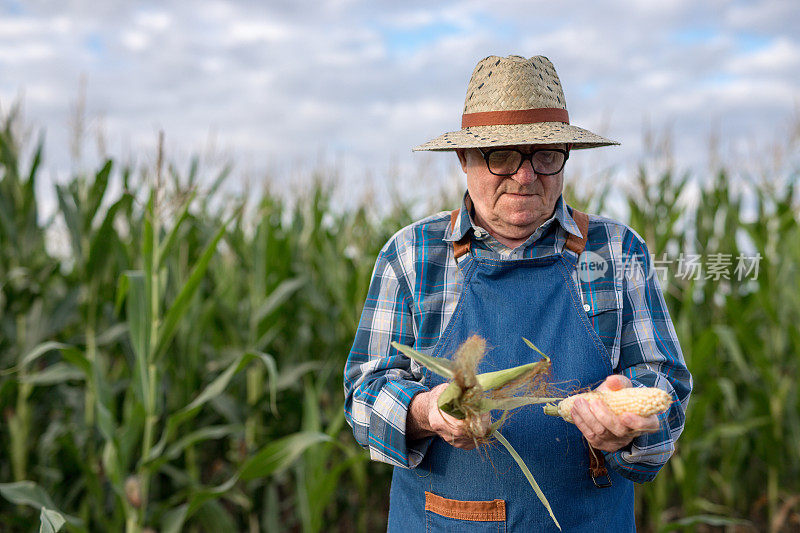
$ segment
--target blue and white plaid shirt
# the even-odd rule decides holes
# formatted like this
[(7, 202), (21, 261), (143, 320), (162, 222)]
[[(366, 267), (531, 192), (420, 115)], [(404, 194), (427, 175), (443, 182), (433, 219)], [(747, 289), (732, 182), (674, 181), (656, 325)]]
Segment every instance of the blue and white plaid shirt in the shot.
[[(553, 216), (537, 229), (523, 245), (510, 250), (472, 222), (465, 198), (454, 228), (450, 229), (450, 213), (443, 212), (411, 224), (394, 235), (379, 253), (356, 336), (344, 370), (345, 414), (359, 444), (369, 449), (372, 459), (407, 468), (418, 466), (432, 438), (406, 441), (405, 432), (409, 404), (416, 393), (427, 390), (419, 365), (390, 346), (393, 340), (430, 354), (455, 310), (461, 290), (459, 272), (451, 244), (472, 230), (472, 253), (485, 257), (508, 260), (542, 257), (563, 252), (568, 233), (582, 236), (565, 203), (560, 197)], [(629, 447), (605, 455), (607, 462), (627, 478), (640, 482), (652, 480), (674, 451), (676, 441), (683, 429), (686, 409), (693, 382), (684, 360), (645, 241), (624, 223), (589, 214), (588, 240), (581, 261), (604, 262), (609, 267), (586, 275), (572, 274), (590, 321), (606, 347), (615, 372), (629, 377), (636, 386), (657, 386), (669, 392), (676, 401), (668, 412), (661, 415), (661, 430), (635, 438)]]

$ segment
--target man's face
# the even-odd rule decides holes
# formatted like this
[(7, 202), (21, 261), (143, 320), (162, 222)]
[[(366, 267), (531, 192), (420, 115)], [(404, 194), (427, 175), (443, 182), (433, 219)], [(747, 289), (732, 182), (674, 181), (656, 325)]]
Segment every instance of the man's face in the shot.
[[(552, 215), (557, 201), (563, 190), (563, 170), (556, 175), (537, 175), (533, 170), (530, 161), (525, 161), (515, 174), (508, 176), (497, 176), (490, 172), (482, 154), (478, 149), (456, 150), (463, 169), (467, 176), (467, 187), (475, 208), (476, 222), (487, 230), (502, 242), (507, 241), (523, 241)], [(533, 149), (550, 148), (566, 149), (565, 144), (531, 145), (507, 147), (519, 149), (524, 153), (530, 153)]]

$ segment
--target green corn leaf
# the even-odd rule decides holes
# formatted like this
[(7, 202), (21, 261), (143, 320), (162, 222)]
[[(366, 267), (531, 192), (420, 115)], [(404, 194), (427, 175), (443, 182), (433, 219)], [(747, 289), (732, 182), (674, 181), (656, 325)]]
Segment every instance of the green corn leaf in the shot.
[(286, 368), (279, 372), (275, 384), (276, 391), (281, 391), (296, 385), (300, 382), (300, 378), (305, 374), (322, 368), (322, 362), (318, 361), (308, 361)]
[(116, 425), (114, 418), (106, 403), (101, 398), (100, 390), (98, 392), (95, 403), (97, 411), (97, 426), (106, 441), (109, 442), (113, 441), (115, 437)]
[(189, 503), (167, 512), (162, 522), (164, 532), (176, 532), (181, 531), (184, 523), (204, 504), (208, 501), (220, 497), (232, 489), (238, 480), (249, 480), (268, 476), (284, 470), (289, 467), (310, 447), (322, 442), (328, 442), (333, 439), (324, 433), (310, 432), (299, 432), (283, 438), (268, 445), (245, 462), (237, 473), (221, 485), (214, 487), (201, 489), (193, 493)]
[(91, 238), (88, 259), (86, 265), (85, 274), (88, 279), (98, 279), (102, 277), (103, 270), (108, 262), (110, 254), (114, 249), (111, 245), (112, 239), (116, 234), (114, 226), (114, 221), (120, 209), (125, 210), (132, 200), (132, 196), (126, 193), (121, 199), (116, 202), (108, 209), (101, 225)]
[(499, 431), (495, 430), (492, 434), (507, 450), (512, 456), (519, 466), (539, 499), (548, 511), (556, 526), (561, 530), (561, 527), (557, 520), (547, 499), (535, 480), (532, 474), (521, 457), (512, 446)]
[(127, 318), (129, 333), (135, 357), (134, 376), (134, 384), (139, 398), (143, 403), (149, 396), (149, 380), (147, 371), (150, 353), (151, 311), (149, 294), (144, 274), (140, 271), (128, 271), (122, 274), (126, 277), (128, 286), (127, 305)]
[(212, 426), (203, 427), (197, 430), (191, 432), (181, 438), (168, 447), (163, 456), (167, 460), (177, 459), (186, 448), (199, 442), (207, 440), (214, 440), (242, 433), (244, 429), (242, 425), (238, 424), (232, 424), (228, 425)]
[(45, 141), (44, 134), (41, 134), (38, 140), (26, 181), (28, 187), (27, 196), (30, 202), (36, 202), (35, 189), (38, 170), (41, 164)]
[(85, 220), (84, 233), (88, 233), (91, 228), (92, 222), (95, 217), (97, 212), (101, 205), (108, 185), (110, 175), (113, 165), (112, 160), (108, 159), (100, 170), (96, 173), (90, 190), (88, 195), (87, 216)]
[(82, 234), (82, 226), (79, 214), (74, 201), (66, 186), (56, 185), (57, 199), (69, 234), (72, 251), (75, 257), (83, 257)]
[(180, 439), (172, 444), (159, 456), (155, 458), (146, 465), (151, 471), (157, 471), (164, 463), (178, 458), (183, 451), (190, 446), (199, 442), (217, 439), (241, 433), (243, 432), (243, 427), (239, 424), (230, 424), (232, 425), (212, 426), (205, 427), (194, 431), (184, 436)]
[(187, 506), (184, 512), (179, 513), (172, 521), (172, 527), (178, 527), (177, 531), (182, 531), (182, 525), (187, 520), (203, 505), (209, 501), (218, 498), (231, 490), (239, 479), (239, 475), (237, 473), (224, 483), (218, 486), (210, 488), (203, 488), (193, 493)]
[(438, 357), (430, 356), (417, 351), (412, 348), (393, 341), (391, 345), (405, 355), (434, 372), (448, 379), (453, 379), (453, 362), (447, 359)]
[(49, 495), (38, 485), (32, 481), (21, 481), (12, 483), (0, 483), (0, 494), (6, 499), (14, 504), (31, 506), (38, 509), (44, 507), (54, 509), (55, 505)]
[[(228, 505), (223, 506), (221, 501), (215, 499), (206, 502), (198, 508), (193, 524), (199, 524), (204, 531), (225, 532), (233, 532), (239, 529), (238, 525), (234, 520), (231, 510)], [(227, 503), (236, 503), (244, 509), (248, 509), (252, 507), (252, 502), (239, 491), (234, 490), (229, 492), (226, 496)]]
[(145, 277), (149, 283), (153, 278), (153, 273), (155, 268), (154, 261), (154, 238), (155, 238), (153, 225), (155, 220), (155, 197), (157, 192), (154, 188), (150, 193), (144, 216), (144, 228), (142, 234), (142, 243), (141, 254), (143, 261), (143, 266)]
[(71, 347), (71, 346), (56, 342), (45, 342), (38, 345), (25, 355), (21, 361), (19, 366), (27, 366), (40, 357), (51, 351), (59, 350)]
[(143, 404), (130, 395), (129, 399), (131, 406), (126, 409), (124, 423), (120, 426), (117, 438), (118, 446), (118, 452), (120, 464), (125, 465), (131, 464), (133, 455), (141, 441), (146, 414), (145, 409)]
[(663, 524), (658, 531), (664, 533), (678, 529), (689, 529), (694, 530), (700, 524), (717, 527), (734, 526), (740, 525), (753, 527), (753, 523), (747, 520), (722, 516), (703, 514), (685, 517), (669, 523)]
[(310, 447), (323, 442), (329, 442), (333, 439), (324, 433), (314, 432), (299, 432), (280, 439), (269, 444), (244, 463), (240, 470), (240, 476), (243, 481), (265, 477), (284, 470), (290, 466)]
[[(210, 400), (221, 394), (227, 387), (232, 377), (244, 368), (252, 359), (256, 358), (256, 355), (252, 353), (246, 353), (241, 356), (231, 364), (216, 378), (189, 404), (181, 411), (187, 413), (195, 410)], [(268, 355), (266, 359), (271, 359)]]
[(40, 371), (26, 375), (20, 378), (19, 382), (40, 386), (45, 386), (52, 385), (72, 380), (81, 380), (85, 378), (84, 372), (66, 363), (58, 362)]
[(179, 506), (164, 513), (161, 523), (163, 533), (179, 533), (183, 530), (183, 526), (187, 517), (189, 507), (188, 503)]
[(40, 514), (40, 526), (39, 533), (57, 533), (63, 526), (66, 522), (65, 518), (57, 511), (43, 507), (42, 506)]
[(236, 359), (218, 376), (189, 404), (167, 418), (166, 426), (159, 441), (152, 449), (148, 457), (143, 458), (145, 465), (157, 460), (163, 452), (179, 425), (193, 418), (203, 405), (221, 395), (227, 387), (234, 375), (241, 371), (254, 359), (260, 360), (267, 368), (269, 373), (273, 376), (276, 371), (274, 360), (269, 354), (246, 352)]
[[(96, 340), (96, 344), (98, 347), (112, 344), (127, 333), (127, 325), (124, 323), (119, 323), (113, 325), (103, 332), (97, 335)], [(126, 279), (128, 278), (121, 277), (121, 279)]]
[(115, 294), (114, 309), (115, 315), (119, 315), (122, 309), (122, 306), (126, 299), (128, 293), (129, 287), (129, 278), (124, 274), (119, 277)]
[(157, 346), (153, 355), (155, 360), (159, 360), (166, 350), (176, 331), (179, 323), (188, 310), (192, 299), (204, 277), (210, 261), (216, 251), (217, 245), (224, 235), (227, 226), (227, 222), (218, 231), (195, 264), (188, 278), (166, 315), (162, 326), (159, 330)]
[(737, 368), (739, 375), (751, 381), (757, 380), (756, 374), (748, 363), (743, 351), (734, 331), (730, 326), (724, 325), (717, 325), (712, 328), (722, 344), (726, 349), (726, 351)]
[(113, 488), (122, 496), (124, 492), (122, 477), (123, 479), (122, 466), (120, 463), (117, 448), (112, 439), (107, 439), (103, 447), (102, 458), (103, 471), (110, 481)]
[(0, 483), (0, 495), (10, 502), (19, 505), (25, 505), (40, 510), (43, 508), (57, 512), (72, 526), (83, 531), (85, 527), (81, 519), (57, 511), (55, 505), (49, 495), (38, 485), (32, 481), (24, 481), (9, 483)]
[(297, 290), (309, 282), (303, 278), (294, 278), (282, 281), (270, 294), (256, 312), (254, 320), (256, 324), (260, 323), (262, 320), (271, 314), (290, 298)]
[(90, 379), (92, 375), (91, 364), (86, 357), (83, 352), (76, 348), (69, 346), (65, 346), (60, 348), (63, 359), (83, 372), (87, 379)]

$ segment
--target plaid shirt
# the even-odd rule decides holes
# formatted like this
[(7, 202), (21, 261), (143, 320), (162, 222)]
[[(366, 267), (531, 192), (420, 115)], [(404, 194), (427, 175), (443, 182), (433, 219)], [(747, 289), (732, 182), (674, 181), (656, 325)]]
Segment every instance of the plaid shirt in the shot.
[[(561, 197), (552, 216), (516, 249), (509, 249), (471, 221), (466, 194), (455, 227), (451, 230), (449, 213), (443, 212), (414, 223), (395, 234), (379, 253), (355, 339), (344, 370), (345, 414), (359, 444), (369, 449), (372, 459), (411, 469), (419, 465), (432, 438), (409, 441), (405, 438), (406, 418), (413, 395), (427, 390), (420, 366), (390, 346), (392, 340), (431, 354), (457, 305), (461, 289), (458, 269), (451, 244), (472, 231), (472, 253), (484, 257), (508, 260), (543, 257), (563, 252), (568, 232), (580, 237), (581, 233)], [(637, 233), (620, 222), (590, 214), (587, 244), (581, 260), (605, 261), (609, 268), (585, 275), (572, 272), (587, 315), (606, 348), (615, 372), (629, 377), (635, 386), (656, 386), (668, 391), (676, 401), (669, 411), (660, 416), (661, 430), (638, 437), (627, 447), (605, 455), (607, 462), (624, 476), (637, 482), (651, 481), (673, 453), (676, 441), (682, 431), (692, 383), (645, 243)]]

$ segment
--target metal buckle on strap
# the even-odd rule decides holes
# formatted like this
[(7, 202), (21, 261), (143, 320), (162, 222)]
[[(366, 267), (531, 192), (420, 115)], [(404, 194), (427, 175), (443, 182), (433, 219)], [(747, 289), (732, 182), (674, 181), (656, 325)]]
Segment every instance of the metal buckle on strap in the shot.
[[(612, 487), (612, 482), (610, 476), (607, 471), (604, 475), (594, 476), (593, 474), (591, 475), (594, 485), (598, 488), (603, 488)], [(603, 477), (607, 480), (599, 482), (598, 479)]]

